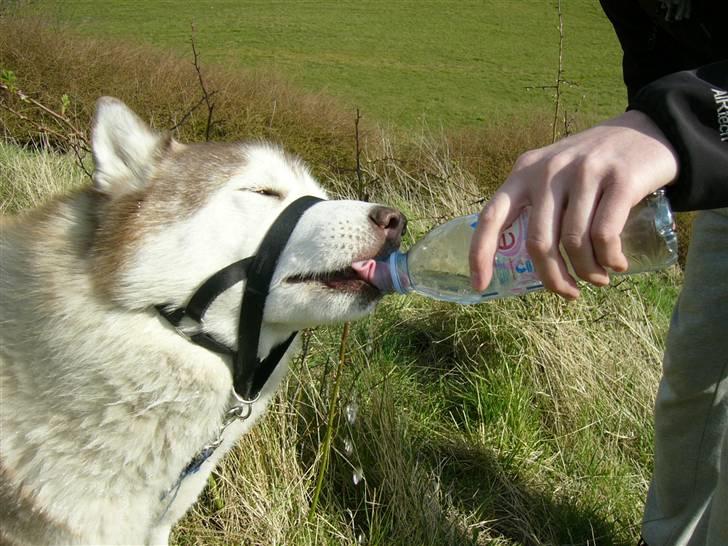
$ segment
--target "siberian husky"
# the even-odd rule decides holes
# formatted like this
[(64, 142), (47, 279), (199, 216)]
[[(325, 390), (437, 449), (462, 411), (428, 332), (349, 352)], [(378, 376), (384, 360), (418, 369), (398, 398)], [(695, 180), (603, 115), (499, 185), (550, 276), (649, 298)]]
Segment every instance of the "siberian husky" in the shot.
[[(196, 499), (219, 459), (265, 410), (297, 345), (291, 345), (245, 416), (221, 426), (232, 401), (231, 358), (194, 344), (160, 314), (157, 305), (182, 308), (201, 284), (229, 264), (255, 254), (268, 229), (288, 204), (305, 195), (326, 197), (302, 162), (267, 144), (183, 144), (152, 130), (119, 100), (99, 99), (91, 137), (95, 166), (92, 186), (17, 217), (0, 221), (0, 544), (167, 544), (170, 529)], [(264, 308), (258, 355), (261, 359), (299, 328), (360, 318), (371, 311), (381, 294), (356, 274), (350, 264), (385, 254), (398, 246), (405, 219), (396, 210), (360, 201), (321, 201), (305, 210), (281, 253)], [(240, 329), (250, 327), (239, 311), (245, 282), (241, 280), (211, 303), (200, 328), (222, 343), (235, 347)], [(216, 448), (200, 458), (202, 447)]]

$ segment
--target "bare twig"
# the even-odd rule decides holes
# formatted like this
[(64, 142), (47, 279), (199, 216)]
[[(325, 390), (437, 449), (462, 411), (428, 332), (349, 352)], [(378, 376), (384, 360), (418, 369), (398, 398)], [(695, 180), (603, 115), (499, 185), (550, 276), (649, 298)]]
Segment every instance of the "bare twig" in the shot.
[(361, 167), (360, 155), (361, 155), (359, 128), (359, 124), (361, 117), (359, 108), (356, 109), (355, 128), (356, 173), (358, 182), (358, 199), (361, 200), (367, 201), (368, 199), (364, 192), (364, 179)]
[[(563, 78), (564, 27), (563, 24), (563, 16), (561, 6), (561, 0), (557, 0), (557, 6), (559, 39), (558, 62), (557, 72), (554, 84), (550, 85), (532, 86), (526, 86), (526, 89), (554, 90), (554, 111), (552, 125), (552, 143), (556, 141), (558, 136), (557, 125), (559, 114), (562, 110), (562, 90), (564, 85), (578, 85)], [(564, 127), (566, 132), (568, 127), (565, 113), (564, 116)]]
[(10, 95), (14, 95), (19, 98), (22, 102), (28, 103), (49, 115), (68, 131), (68, 133), (58, 133), (6, 105), (3, 101), (0, 105), (4, 108), (24, 121), (32, 124), (38, 129), (42, 128), (43, 132), (48, 132), (63, 139), (65, 141), (70, 143), (71, 138), (75, 138), (79, 142), (79, 146), (83, 151), (90, 152), (90, 148), (88, 140), (84, 132), (78, 129), (70, 119), (46, 106), (19, 89), (12, 89), (4, 83), (0, 82), (0, 88)]
[[(338, 365), (329, 404), (327, 425), (321, 455), (321, 463), (318, 474), (316, 487), (308, 516), (310, 522), (318, 503), (325, 473), (328, 468), (332, 442), (343, 377), (343, 369), (346, 359), (347, 344), (350, 331), (350, 323), (346, 322), (343, 327), (340, 342), (338, 361)], [(357, 198), (364, 201), (368, 201), (369, 197), (365, 189), (365, 176), (361, 162), (361, 146), (359, 126), (362, 115), (357, 107), (355, 121), (355, 171), (358, 183), (357, 188)], [(352, 386), (356, 384), (360, 371), (354, 379)]]
[[(338, 365), (329, 402), (327, 424), (323, 444), (321, 448), (321, 462), (318, 470), (317, 481), (308, 515), (308, 521), (311, 521), (317, 507), (324, 480), (328, 467), (335, 424), (340, 391), (343, 378), (343, 369), (345, 362), (346, 350), (350, 328), (350, 323), (346, 322), (343, 327), (340, 343), (338, 359)], [(358, 200), (369, 200), (364, 191), (364, 177), (361, 165), (361, 154), (359, 128), (361, 117), (360, 111), (357, 107), (355, 121), (355, 132), (356, 172), (358, 183)], [(329, 374), (325, 373), (324, 378)]]
[(64, 114), (56, 111), (30, 96), (26, 93), (19, 89), (0, 82), (0, 89), (10, 96), (15, 96), (23, 103), (28, 104), (41, 112), (41, 120), (43, 115), (48, 116), (58, 125), (58, 129), (51, 128), (40, 120), (34, 119), (9, 105), (5, 100), (0, 100), (0, 107), (31, 126), (41, 135), (52, 136), (62, 142), (66, 143), (73, 152), (80, 167), (89, 177), (93, 176), (84, 163), (82, 155), (91, 153), (90, 144), (85, 132), (79, 129), (72, 120)]
[[(76, 158), (77, 163), (84, 172), (89, 178), (93, 178), (92, 171), (87, 168), (84, 162), (84, 158), (82, 154), (82, 149), (78, 146), (72, 146), (71, 148)], [(91, 153), (86, 151), (84, 149), (85, 153)]]
[(33, 125), (36, 130), (40, 133), (50, 135), (62, 140), (67, 141), (69, 136), (48, 127), (37, 121), (32, 119), (20, 112), (14, 109), (3, 102), (0, 102), (0, 107), (11, 113), (19, 119)]
[(563, 18), (561, 8), (561, 0), (557, 0), (557, 10), (559, 22), (559, 58), (557, 74), (555, 85), (555, 101), (554, 116), (552, 126), (552, 143), (556, 141), (557, 137), (557, 122), (561, 104), (561, 89), (563, 81), (563, 40), (564, 36), (563, 27)]
[(210, 132), (213, 125), (213, 120), (212, 120), (215, 103), (211, 100), (216, 91), (209, 93), (205, 84), (199, 62), (199, 55), (198, 55), (195, 43), (195, 29), (194, 24), (191, 25), (192, 31), (190, 42), (191, 43), (193, 54), (193, 62), (198, 78), (199, 83), (203, 93), (202, 101), (204, 101), (207, 107), (208, 111), (205, 134), (206, 141), (210, 141)]
[[(202, 96), (196, 104), (189, 109), (183, 116), (179, 122), (169, 129), (171, 131), (176, 131), (180, 127), (188, 120), (191, 115), (205, 100), (205, 96)], [(217, 91), (213, 91), (209, 96), (212, 97)]]

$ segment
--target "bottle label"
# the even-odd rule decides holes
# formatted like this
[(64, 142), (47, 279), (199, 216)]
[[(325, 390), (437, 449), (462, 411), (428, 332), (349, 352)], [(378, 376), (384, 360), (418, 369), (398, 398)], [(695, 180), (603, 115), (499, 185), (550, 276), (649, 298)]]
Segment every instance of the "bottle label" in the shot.
[(503, 231), (499, 239), (495, 260), (495, 266), (494, 273), (501, 285), (513, 294), (520, 294), (534, 288), (540, 288), (542, 285), (536, 274), (534, 266), (526, 250), (526, 241), (528, 222), (528, 216), (524, 213), (519, 216), (510, 227)]

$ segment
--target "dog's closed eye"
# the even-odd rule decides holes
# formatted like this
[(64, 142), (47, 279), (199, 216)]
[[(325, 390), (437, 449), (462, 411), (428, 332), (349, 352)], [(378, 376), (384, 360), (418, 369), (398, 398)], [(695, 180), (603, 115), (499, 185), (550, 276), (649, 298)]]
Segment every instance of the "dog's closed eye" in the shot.
[(248, 191), (260, 195), (268, 197), (272, 197), (277, 199), (281, 199), (283, 197), (282, 193), (273, 189), (267, 188), (241, 188), (240, 191)]

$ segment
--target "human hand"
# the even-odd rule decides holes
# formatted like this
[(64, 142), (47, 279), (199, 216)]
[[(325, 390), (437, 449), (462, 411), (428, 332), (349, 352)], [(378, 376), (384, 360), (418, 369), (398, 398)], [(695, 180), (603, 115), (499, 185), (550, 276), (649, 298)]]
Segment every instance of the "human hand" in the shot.
[(570, 299), (578, 298), (579, 292), (576, 281), (569, 273), (559, 249), (560, 242), (578, 277), (599, 287), (610, 283), (607, 270), (624, 271), (627, 265), (619, 237), (631, 208), (650, 193), (674, 181), (678, 172), (678, 160), (674, 150), (661, 131), (648, 116), (638, 111), (632, 110), (594, 127), (545, 147), (524, 153), (516, 162), (510, 175), (482, 211), (470, 250), (470, 266), (473, 287), (480, 292), (486, 289), (493, 275), (493, 263), (499, 236), (519, 215), (525, 207), (530, 207), (526, 245), (539, 277), (546, 288)]

